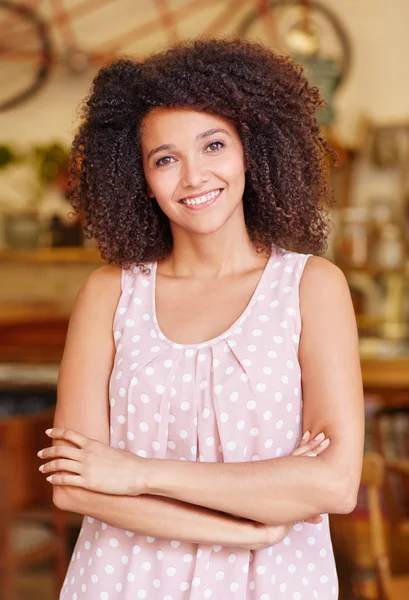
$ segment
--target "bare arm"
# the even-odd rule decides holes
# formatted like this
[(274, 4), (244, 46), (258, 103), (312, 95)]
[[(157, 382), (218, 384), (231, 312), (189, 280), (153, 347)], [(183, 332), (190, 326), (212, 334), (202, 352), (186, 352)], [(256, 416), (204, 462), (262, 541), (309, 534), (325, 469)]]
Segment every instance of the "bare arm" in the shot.
[(169, 499), (142, 495), (137, 497), (121, 496), (112, 496), (78, 488), (66, 487), (64, 497), (57, 501), (60, 508), (77, 512), (93, 517), (115, 527), (163, 539), (171, 539), (200, 544), (229, 546), (253, 549), (264, 547), (278, 543), (284, 536), (284, 530), (271, 530), (259, 524), (243, 520), (204, 508)]
[(346, 281), (339, 269), (324, 259), (312, 257), (306, 265), (300, 288), (301, 313), (303, 325), (299, 353), (302, 375), (304, 407), (303, 412), (304, 428), (311, 431), (314, 436), (323, 431), (331, 440), (330, 448), (313, 460), (303, 457), (288, 457), (254, 462), (219, 464), (152, 460), (146, 487), (147, 492), (198, 504), (265, 523), (282, 524), (308, 518), (321, 513), (349, 513), (355, 506), (362, 464), (364, 420), (362, 386), (355, 319)]
[[(113, 266), (104, 266), (91, 275), (81, 290), (71, 317), (59, 376), (55, 427), (73, 429), (93, 439), (109, 445), (108, 385), (114, 357), (114, 346), (112, 332), (113, 317), (120, 293), (120, 269)], [(54, 503), (62, 509), (89, 515), (118, 527), (166, 539), (177, 539), (202, 543), (242, 546), (267, 541), (266, 530), (258, 524), (238, 520), (211, 510), (181, 502), (152, 496), (129, 497), (113, 496), (68, 486), (54, 486)], [(71, 444), (66, 441), (58, 441), (58, 446)]]

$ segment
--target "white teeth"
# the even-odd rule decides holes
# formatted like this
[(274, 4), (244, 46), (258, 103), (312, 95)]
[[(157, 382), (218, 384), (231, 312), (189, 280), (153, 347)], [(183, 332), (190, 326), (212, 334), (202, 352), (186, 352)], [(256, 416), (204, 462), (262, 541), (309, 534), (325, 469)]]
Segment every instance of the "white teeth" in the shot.
[(216, 196), (220, 193), (220, 189), (216, 191), (210, 192), (209, 194), (199, 197), (192, 199), (187, 199), (180, 201), (183, 203), (189, 205), (196, 205), (201, 204), (208, 201)]

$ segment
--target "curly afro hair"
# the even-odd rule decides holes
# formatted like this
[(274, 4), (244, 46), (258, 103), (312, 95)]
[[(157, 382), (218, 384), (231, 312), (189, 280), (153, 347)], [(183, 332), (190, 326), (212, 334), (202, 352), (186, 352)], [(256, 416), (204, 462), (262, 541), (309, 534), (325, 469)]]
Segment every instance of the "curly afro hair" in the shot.
[(134, 265), (144, 267), (147, 262), (162, 260), (172, 252), (172, 236), (168, 218), (148, 195), (143, 171), (140, 138), (141, 123), (148, 112), (157, 107), (183, 107), (214, 114), (227, 120), (235, 126), (242, 143), (247, 171), (243, 199), (246, 228), (254, 247), (269, 254), (272, 248), (317, 253), (325, 251), (328, 229), (328, 211), (332, 203), (332, 194), (328, 179), (328, 167), (335, 155), (320, 134), (315, 114), (324, 103), (316, 87), (310, 86), (301, 67), (285, 56), (276, 54), (259, 44), (235, 39), (203, 39), (178, 44), (141, 62), (130, 59), (121, 59), (101, 69), (94, 79), (92, 90), (83, 107), (83, 119), (73, 142), (71, 169), (72, 201), (75, 213), (84, 219), (86, 236), (96, 238), (103, 259), (125, 267)]

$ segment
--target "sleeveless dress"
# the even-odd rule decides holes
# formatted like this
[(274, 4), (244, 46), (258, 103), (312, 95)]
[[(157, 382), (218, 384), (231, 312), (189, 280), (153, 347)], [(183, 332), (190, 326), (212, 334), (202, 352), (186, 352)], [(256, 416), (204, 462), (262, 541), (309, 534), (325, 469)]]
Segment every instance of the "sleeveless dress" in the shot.
[[(291, 454), (302, 435), (302, 393), (298, 348), (301, 325), (299, 305), (299, 283), (308, 255), (284, 251), (270, 257), (251, 300), (240, 317), (227, 331), (211, 340), (195, 344), (177, 344), (166, 338), (159, 328), (155, 307), (156, 263), (149, 263), (150, 273), (145, 275), (136, 267), (122, 271), (122, 291), (114, 319), (115, 359), (110, 381), (110, 446), (128, 450), (142, 457), (212, 462), (236, 462), (272, 459)], [(143, 598), (150, 600), (326, 600), (338, 597), (338, 585), (327, 514), (321, 524), (296, 524), (284, 540), (275, 546), (255, 551), (239, 548), (204, 545), (159, 539), (112, 527), (91, 517), (85, 517), (59, 599), (132, 600)]]

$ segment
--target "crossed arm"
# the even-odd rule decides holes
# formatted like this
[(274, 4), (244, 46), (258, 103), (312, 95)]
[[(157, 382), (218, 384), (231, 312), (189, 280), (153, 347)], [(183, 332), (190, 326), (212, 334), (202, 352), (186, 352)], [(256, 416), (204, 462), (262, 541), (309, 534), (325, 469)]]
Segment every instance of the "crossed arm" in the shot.
[[(134, 458), (131, 497), (97, 493), (65, 484), (55, 486), (54, 496), (56, 504), (63, 508), (92, 515), (119, 527), (142, 531), (149, 515), (150, 527), (160, 529), (162, 522), (164, 530), (155, 535), (188, 540), (190, 535), (205, 543), (209, 536), (243, 535), (243, 544), (251, 526), (254, 534), (254, 524), (245, 520), (280, 526), (327, 512), (349, 512), (355, 506), (363, 451), (363, 404), (356, 328), (347, 284), (338, 269), (323, 259), (311, 258), (308, 262), (301, 282), (300, 297), (303, 326), (299, 354), (303, 378), (303, 426), (312, 432), (312, 437), (324, 430), (331, 441), (330, 446), (313, 460), (302, 456), (246, 463), (212, 464)], [(108, 444), (108, 413), (106, 394), (113, 357), (111, 337), (112, 314), (119, 298), (115, 294), (118, 278), (115, 267), (105, 267), (92, 275), (81, 292), (71, 319), (60, 375), (55, 427), (67, 427), (103, 444)], [(241, 521), (221, 512), (237, 515)], [(77, 454), (72, 460), (79, 463)], [(222, 542), (213, 538), (212, 543)]]

